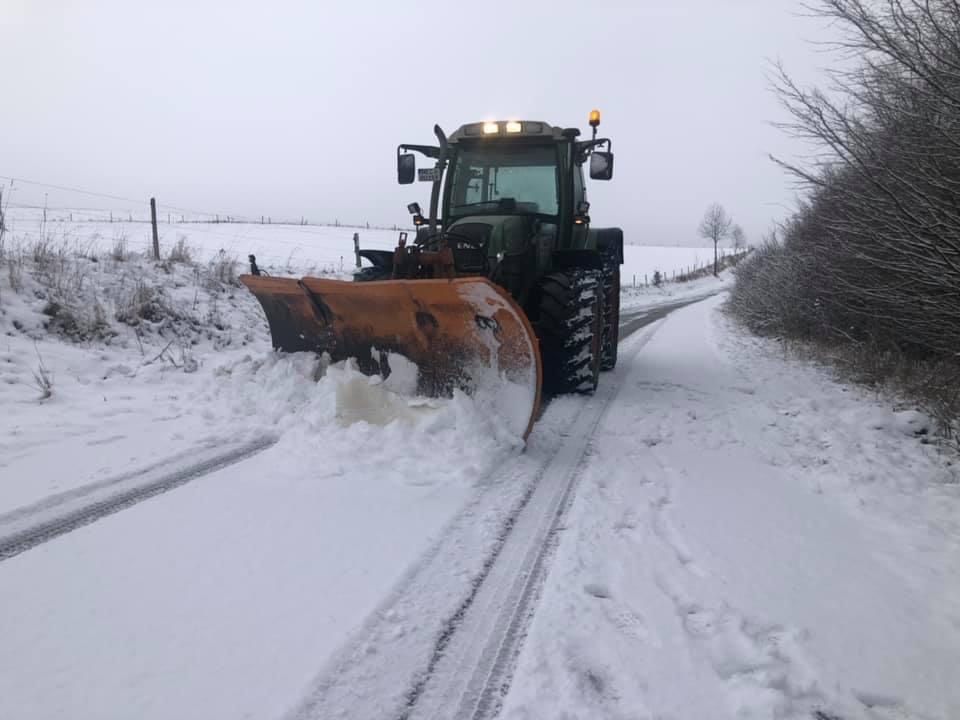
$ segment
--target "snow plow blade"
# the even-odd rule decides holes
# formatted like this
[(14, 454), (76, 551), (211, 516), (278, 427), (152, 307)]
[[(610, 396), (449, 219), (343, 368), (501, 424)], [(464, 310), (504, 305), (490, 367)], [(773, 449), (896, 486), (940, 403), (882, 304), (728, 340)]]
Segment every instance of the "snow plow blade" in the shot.
[(274, 348), (287, 352), (309, 351), (328, 354), (333, 362), (355, 358), (362, 373), (387, 375), (390, 353), (396, 353), (415, 363), (418, 369), (418, 394), (448, 398), (456, 388), (461, 390), (508, 422), (510, 430), (527, 438), (539, 409), (542, 371), (538, 340), (524, 312), (507, 293), (483, 277), (444, 279), (349, 282), (308, 277), (298, 279), (243, 275), (240, 279), (257, 298), (266, 313)]

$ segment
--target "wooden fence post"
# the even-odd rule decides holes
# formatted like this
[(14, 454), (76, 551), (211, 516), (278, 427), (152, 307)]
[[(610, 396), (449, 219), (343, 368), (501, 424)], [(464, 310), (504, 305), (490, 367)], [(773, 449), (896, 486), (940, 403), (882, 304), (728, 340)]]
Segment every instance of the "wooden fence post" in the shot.
[(361, 260), (359, 244), (359, 233), (355, 232), (353, 235), (354, 250), (355, 252), (356, 268), (359, 269), (361, 268)]
[(155, 261), (160, 259), (160, 254), (158, 232), (157, 224), (156, 203), (155, 198), (151, 198), (150, 201), (153, 244), (154, 257)]

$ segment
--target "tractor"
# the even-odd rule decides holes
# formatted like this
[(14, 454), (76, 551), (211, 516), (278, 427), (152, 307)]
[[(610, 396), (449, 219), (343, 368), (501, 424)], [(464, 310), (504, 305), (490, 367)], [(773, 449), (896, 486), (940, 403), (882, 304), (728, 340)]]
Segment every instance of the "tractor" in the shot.
[[(353, 358), (362, 372), (388, 376), (391, 352), (417, 364), (419, 391), (440, 397), (458, 390), (474, 395), (494, 388), (494, 404), (510, 406), (504, 414), (525, 439), (538, 413), (542, 394), (593, 393), (601, 372), (616, 366), (623, 236), (620, 228), (591, 228), (583, 166), (587, 164), (591, 180), (610, 180), (614, 169), (611, 140), (596, 137), (601, 115), (595, 109), (589, 116), (592, 138), (580, 140), (580, 131), (528, 120), (488, 121), (465, 124), (448, 137), (435, 125), (436, 145), (399, 144), (397, 151), (398, 183), (431, 182), (430, 206), (426, 218), (417, 202), (408, 205), (415, 231), (401, 232), (396, 250), (359, 250), (369, 264), (354, 274), (353, 282), (315, 278), (276, 278), (255, 274), (240, 277), (265, 309), (275, 349), (327, 353), (333, 361)], [(417, 169), (417, 153), (431, 161)]]

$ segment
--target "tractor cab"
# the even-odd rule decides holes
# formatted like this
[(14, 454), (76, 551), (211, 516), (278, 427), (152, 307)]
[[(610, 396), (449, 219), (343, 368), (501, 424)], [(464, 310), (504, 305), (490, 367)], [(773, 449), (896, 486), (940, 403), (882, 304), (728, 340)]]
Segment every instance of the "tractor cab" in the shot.
[[(578, 142), (579, 129), (555, 127), (540, 121), (490, 121), (465, 124), (448, 137), (436, 126), (437, 147), (405, 144), (398, 146), (398, 181), (402, 184), (412, 183), (415, 177), (433, 183), (429, 218), (424, 218), (418, 203), (410, 206), (417, 232), (414, 246), (421, 249), (449, 247), (455, 275), (485, 275), (508, 290), (523, 304), (535, 279), (556, 266), (565, 266), (566, 252), (596, 249), (591, 240), (589, 210), (582, 167), (589, 157), (591, 178), (605, 180), (611, 179), (613, 158), (610, 140), (595, 138), (600, 114), (595, 110), (590, 117), (594, 138)], [(416, 169), (415, 151), (434, 161), (433, 167)], [(421, 262), (426, 256), (419, 254), (419, 277), (435, 277), (436, 273)], [(398, 269), (405, 278), (404, 268), (394, 263), (394, 275)]]

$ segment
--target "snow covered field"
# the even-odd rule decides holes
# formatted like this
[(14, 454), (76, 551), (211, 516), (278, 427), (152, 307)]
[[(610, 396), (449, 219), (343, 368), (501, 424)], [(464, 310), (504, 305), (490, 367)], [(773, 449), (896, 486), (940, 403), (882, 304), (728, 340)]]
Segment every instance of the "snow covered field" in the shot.
[[(179, 470), (195, 459), (261, 437), (275, 442), (252, 456), (0, 561), (0, 718), (144, 718), (329, 717), (322, 700), (346, 718), (359, 706), (379, 708), (365, 717), (397, 717), (447, 630), (488, 570), (514, 507), (553, 478), (542, 475), (579, 438), (586, 450), (569, 465), (574, 493), (549, 546), (542, 585), (503, 705), (503, 718), (823, 718), (878, 720), (960, 717), (960, 475), (955, 459), (926, 442), (924, 416), (835, 381), (817, 367), (784, 359), (774, 343), (747, 338), (720, 313), (721, 295), (682, 309), (624, 340), (621, 367), (602, 379), (611, 390), (604, 406), (583, 398), (560, 398), (548, 407), (525, 449), (470, 399), (413, 401), (396, 382), (374, 383), (343, 366), (324, 368), (313, 356), (274, 356), (258, 304), (214, 263), (193, 265), (102, 258), (47, 268), (43, 282), (24, 269), (17, 293), (4, 266), (0, 279), (0, 535), (52, 508), (49, 498), (127, 476)], [(722, 291), (726, 277), (624, 295), (630, 313)], [(104, 328), (92, 312), (70, 325), (44, 295), (56, 277), (107, 318)], [(42, 329), (51, 319), (96, 334), (71, 344)], [(34, 377), (41, 359), (52, 380), (52, 395), (43, 401)], [(337, 677), (355, 678), (350, 686), (331, 687)], [(597, 428), (576, 432), (594, 414)]]
[[(249, 254), (255, 254), (259, 264), (276, 274), (349, 274), (354, 268), (353, 234), (359, 233), (361, 248), (392, 250), (397, 246), (398, 231), (366, 228), (287, 224), (179, 222), (180, 213), (170, 214), (171, 223), (166, 222), (167, 214), (160, 211), (158, 228), (162, 255), (166, 255), (182, 238), (199, 260), (206, 261), (221, 253), (245, 263)], [(131, 251), (143, 253), (152, 247), (152, 231), (147, 219), (119, 211), (115, 213), (114, 222), (102, 211), (78, 210), (49, 211), (46, 225), (42, 224), (42, 212), (34, 210), (10, 210), (8, 223), (14, 236), (30, 239), (40, 237), (41, 229), (57, 243), (64, 243), (71, 248), (104, 252), (111, 250), (117, 242), (125, 242)], [(654, 272), (658, 271), (668, 276), (713, 262), (713, 247), (658, 247), (653, 240), (626, 238), (625, 261), (622, 271), (623, 286), (643, 285), (645, 276), (652, 284)]]

